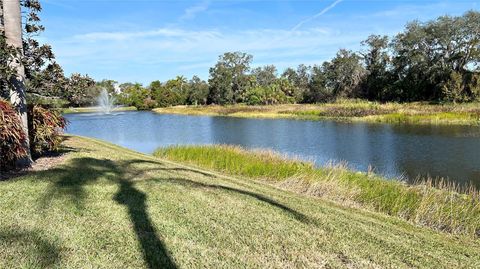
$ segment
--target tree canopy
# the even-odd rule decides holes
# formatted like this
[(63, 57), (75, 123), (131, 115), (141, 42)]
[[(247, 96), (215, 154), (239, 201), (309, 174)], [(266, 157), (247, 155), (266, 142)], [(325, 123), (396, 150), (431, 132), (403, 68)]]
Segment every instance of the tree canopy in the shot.
[[(406, 102), (411, 101), (468, 102), (480, 99), (480, 12), (469, 11), (460, 16), (442, 16), (427, 22), (414, 21), (407, 24), (404, 30), (394, 36), (371, 35), (361, 42), (362, 49), (358, 52), (341, 48), (331, 60), (311, 66), (302, 64), (279, 71), (275, 65), (253, 66), (253, 55), (243, 52), (228, 52), (220, 55), (216, 64), (210, 68), (208, 81), (204, 81), (197, 76), (188, 79), (181, 75), (164, 82), (154, 81), (147, 87), (133, 83), (125, 83), (120, 85), (114, 80), (104, 80), (95, 82), (87, 75), (76, 74), (66, 77), (60, 65), (56, 62), (50, 46), (38, 43), (33, 37), (43, 30), (37, 14), (41, 9), (38, 1), (23, 0), (22, 4), (27, 11), (23, 58), (26, 68), (28, 94), (37, 96), (61, 98), (70, 105), (77, 106), (92, 105), (101, 89), (105, 89), (121, 103), (145, 109), (184, 104), (194, 105), (201, 104), (233, 104), (240, 103), (255, 104), (308, 103), (327, 102), (340, 98), (364, 98), (369, 100)], [(0, 94), (4, 96), (11, 71), (8, 67), (8, 62), (12, 60), (15, 51), (6, 46), (4, 38), (0, 36), (1, 67), (0, 72)]]

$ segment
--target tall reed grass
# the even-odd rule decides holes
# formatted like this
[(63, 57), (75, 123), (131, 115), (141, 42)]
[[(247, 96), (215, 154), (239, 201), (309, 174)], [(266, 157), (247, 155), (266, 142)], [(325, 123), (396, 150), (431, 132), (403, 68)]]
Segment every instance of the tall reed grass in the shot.
[(269, 151), (248, 151), (240, 147), (223, 145), (214, 145), (210, 146), (175, 146), (157, 149), (155, 156), (198, 166), (234, 175), (260, 180), (265, 180), (280, 187), (293, 191), (336, 201), (345, 205), (366, 208), (402, 218), (417, 224), (446, 232), (476, 237), (480, 237), (480, 194), (474, 187), (463, 189), (456, 185), (440, 181), (428, 180), (409, 185), (399, 181), (386, 179), (372, 173), (365, 173), (350, 171), (345, 165), (332, 165), (317, 169), (312, 163), (291, 159)]

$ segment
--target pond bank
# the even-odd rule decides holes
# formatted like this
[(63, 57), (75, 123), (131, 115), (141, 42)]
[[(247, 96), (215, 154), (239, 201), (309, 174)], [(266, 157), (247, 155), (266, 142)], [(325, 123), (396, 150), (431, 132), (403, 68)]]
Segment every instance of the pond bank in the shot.
[(280, 118), (306, 120), (334, 120), (354, 122), (425, 124), (452, 125), (480, 125), (480, 103), (431, 105), (431, 104), (418, 102), (401, 104), (397, 103), (384, 103), (350, 100), (339, 101), (339, 102), (323, 104), (301, 104), (258, 106), (237, 105), (219, 106), (215, 105), (205, 106), (179, 106), (153, 109), (156, 113), (161, 113), (193, 115), (224, 116), (250, 118)]
[(474, 237), (480, 236), (480, 196), (478, 191), (473, 187), (463, 190), (451, 184), (429, 180), (410, 185), (394, 180), (390, 180), (371, 173), (354, 172), (340, 165), (320, 168), (316, 168), (313, 163), (289, 159), (271, 151), (249, 151), (240, 147), (220, 145), (213, 146), (173, 146), (157, 150), (154, 155), (160, 157), (226, 173), (231, 175), (242, 176), (259, 180), (264, 180), (282, 188), (316, 197), (320, 197), (332, 200), (348, 206), (357, 206), (399, 217), (417, 224), (448, 232), (468, 235)]
[(202, 169), (180, 164), (129, 150), (98, 140), (69, 136), (64, 145), (67, 154), (63, 163), (44, 171), (37, 171), (0, 183), (0, 210), (2, 217), (0, 224), (0, 267), (117, 268), (121, 267), (142, 268), (197, 268), (240, 267), (244, 268), (275, 267), (326, 267), (345, 268), (358, 267), (435, 268), (468, 267), (475, 268), (480, 266), (479, 241), (468, 237), (456, 236), (413, 225), (398, 218), (358, 208), (352, 208), (321, 198), (313, 198), (281, 190), (265, 183), (237, 176), (233, 177)]
[[(98, 107), (69, 107), (71, 108), (67, 108), (61, 109), (61, 113), (67, 114), (76, 113), (85, 113), (98, 112), (102, 110)], [(132, 106), (119, 106), (113, 108), (112, 112), (129, 111), (134, 111), (138, 110), (134, 107)]]

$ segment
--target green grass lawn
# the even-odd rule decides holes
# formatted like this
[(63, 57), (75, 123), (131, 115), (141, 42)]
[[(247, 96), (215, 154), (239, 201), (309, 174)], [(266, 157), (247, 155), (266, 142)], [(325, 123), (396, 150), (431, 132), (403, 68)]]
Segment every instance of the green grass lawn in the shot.
[(429, 124), (458, 125), (480, 125), (480, 103), (452, 104), (430, 104), (425, 102), (403, 103), (382, 103), (351, 99), (345, 99), (333, 103), (319, 104), (293, 104), (262, 106), (248, 106), (243, 104), (222, 106), (215, 105), (207, 106), (179, 106), (153, 109), (156, 113), (195, 115), (223, 116), (249, 118), (280, 118), (310, 120), (335, 120), (353, 122), (390, 123)]
[(38, 171), (0, 183), (0, 268), (234, 268), (349, 268), (353, 267), (370, 268), (480, 268), (480, 242), (476, 239), (448, 234), (416, 226), (397, 218), (365, 210), (347, 207), (318, 198), (314, 198), (281, 190), (261, 182), (240, 177), (232, 177), (138, 153), (96, 140), (69, 136), (64, 144), (68, 153), (64, 163), (45, 171)]

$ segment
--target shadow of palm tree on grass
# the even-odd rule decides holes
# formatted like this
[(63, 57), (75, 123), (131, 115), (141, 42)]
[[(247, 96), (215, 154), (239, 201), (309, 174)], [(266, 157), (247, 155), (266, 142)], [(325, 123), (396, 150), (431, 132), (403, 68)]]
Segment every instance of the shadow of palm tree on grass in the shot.
[(85, 186), (94, 182), (100, 178), (106, 176), (109, 172), (114, 171), (114, 167), (105, 160), (90, 158), (77, 158), (72, 160), (70, 165), (45, 171), (38, 172), (41, 178), (54, 178), (55, 180), (53, 184), (48, 188), (46, 193), (40, 203), (42, 208), (46, 208), (53, 199), (61, 197), (65, 197), (74, 203), (77, 209), (81, 211), (85, 207), (84, 203), (86, 198)]
[(131, 181), (119, 180), (120, 189), (114, 198), (118, 203), (126, 206), (138, 240), (141, 245), (145, 261), (149, 268), (176, 268), (175, 264), (162, 241), (157, 237), (157, 232), (146, 210), (146, 200), (147, 196), (142, 192), (137, 190), (133, 185)]
[[(149, 172), (160, 171), (176, 171), (198, 173), (197, 170), (185, 168), (168, 168), (159, 162), (134, 159), (114, 162), (110, 160), (84, 157), (71, 159), (69, 164), (56, 169), (39, 172), (49, 174), (54, 180), (44, 196), (41, 205), (46, 208), (50, 201), (59, 195), (66, 196), (73, 201), (79, 210), (84, 209), (87, 195), (85, 188), (88, 184), (95, 183), (99, 184), (99, 181), (105, 181), (105, 184), (113, 182), (119, 186), (119, 191), (112, 197), (117, 203), (126, 207), (142, 252), (144, 260), (148, 268), (177, 268), (175, 263), (162, 240), (158, 237), (158, 233), (147, 211), (147, 195), (135, 187), (135, 180), (142, 178)], [(156, 182), (166, 182), (194, 188), (206, 188), (241, 194), (258, 200), (280, 209), (297, 220), (303, 222), (310, 222), (306, 216), (272, 199), (257, 193), (222, 185), (210, 184), (203, 183), (183, 178), (164, 178), (157, 176), (147, 178)], [(208, 178), (213, 175), (202, 172), (200, 173)], [(147, 165), (149, 167), (141, 167)]]
[(272, 206), (282, 210), (297, 220), (305, 223), (310, 222), (309, 218), (303, 214), (293, 209), (270, 198), (263, 195), (257, 193), (231, 187), (222, 185), (208, 184), (200, 182), (182, 178), (168, 178), (166, 179), (152, 179), (158, 182), (166, 182), (175, 184), (179, 184), (187, 187), (196, 188), (200, 188), (220, 190), (241, 194), (258, 200), (268, 204)]
[(42, 206), (45, 207), (48, 203), (48, 201), (53, 199), (58, 195), (67, 196), (74, 201), (78, 209), (83, 209), (85, 205), (86, 194), (85, 185), (102, 180), (107, 180), (107, 182), (113, 182), (119, 185), (119, 190), (113, 198), (116, 202), (126, 207), (135, 233), (143, 254), (145, 262), (148, 268), (175, 268), (177, 267), (167, 250), (165, 244), (158, 238), (156, 230), (147, 212), (147, 207), (146, 203), (147, 195), (134, 187), (133, 179), (141, 173), (131, 166), (142, 161), (127, 161), (116, 163), (106, 159), (84, 158), (74, 158), (68, 165), (47, 172), (58, 175), (51, 177), (58, 178), (47, 191), (42, 201)]

